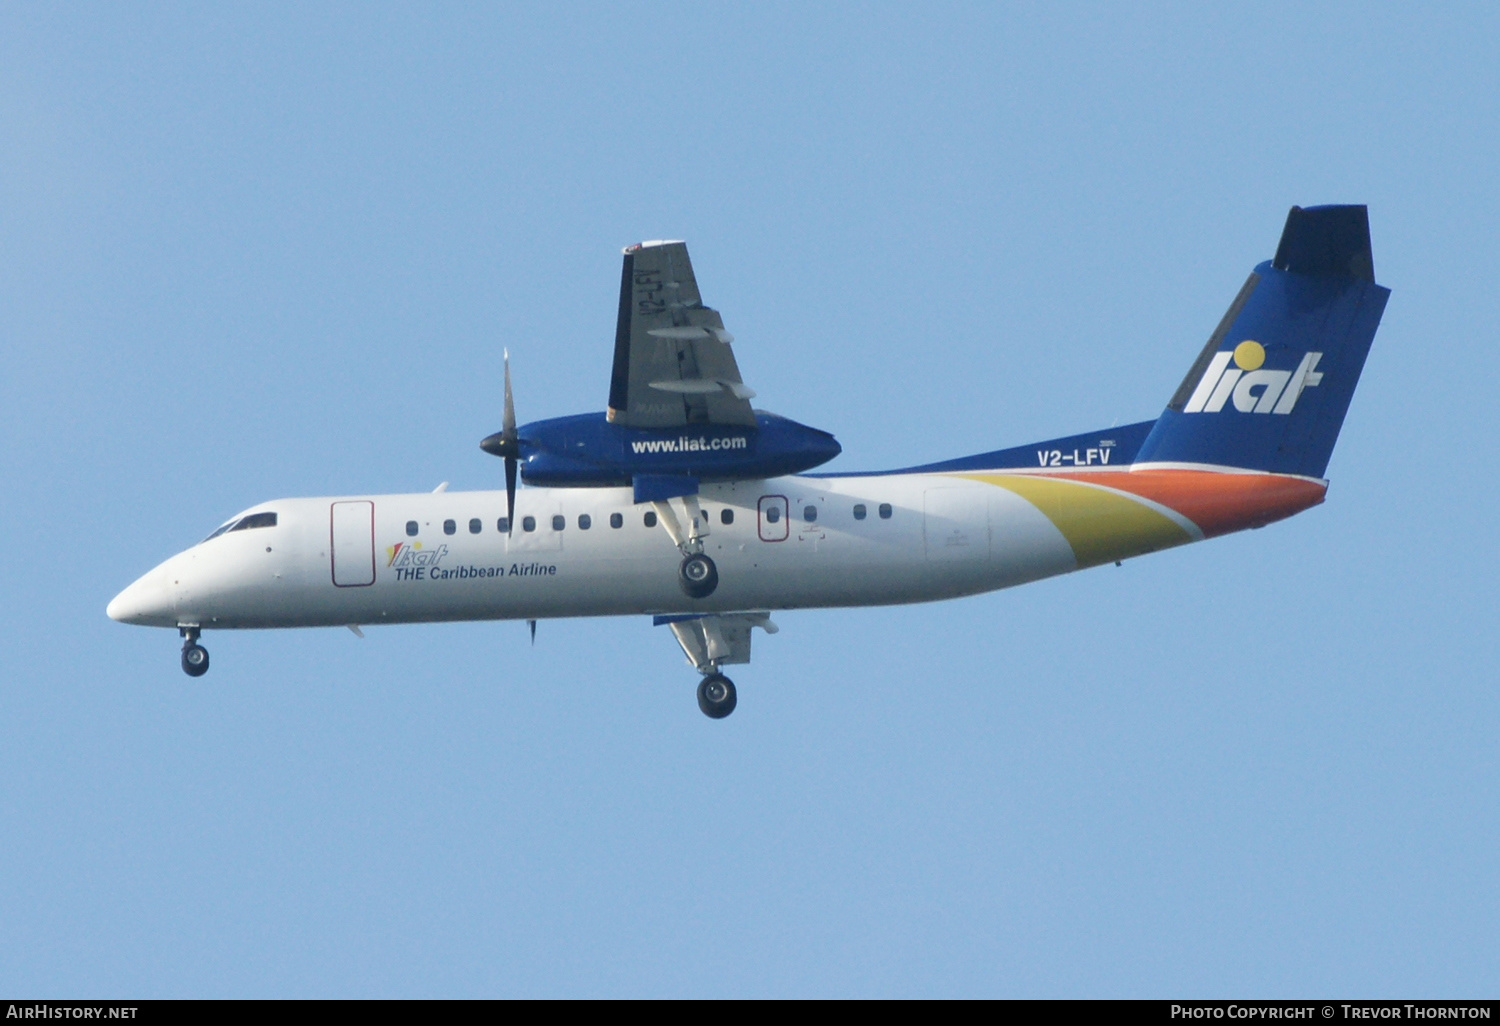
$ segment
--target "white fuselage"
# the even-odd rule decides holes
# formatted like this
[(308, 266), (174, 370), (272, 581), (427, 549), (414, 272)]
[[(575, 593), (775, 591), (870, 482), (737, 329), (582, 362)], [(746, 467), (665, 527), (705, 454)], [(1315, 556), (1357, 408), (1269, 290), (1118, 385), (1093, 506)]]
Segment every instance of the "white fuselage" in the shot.
[(252, 628), (729, 611), (893, 604), (947, 598), (1002, 588), (1076, 569), (1074, 550), (1045, 514), (1011, 491), (955, 474), (897, 474), (847, 477), (792, 477), (705, 485), (698, 498), (707, 532), (702, 548), (716, 562), (721, 583), (708, 599), (686, 598), (676, 578), (682, 554), (662, 526), (646, 526), (652, 506), (635, 504), (630, 488), (526, 488), (517, 494), (514, 531), (497, 529), (507, 510), (504, 490), (286, 499), (257, 505), (245, 513), (274, 512), (277, 525), (225, 532), (172, 557), (134, 583), (111, 603), (110, 616), (128, 622), (174, 627)]

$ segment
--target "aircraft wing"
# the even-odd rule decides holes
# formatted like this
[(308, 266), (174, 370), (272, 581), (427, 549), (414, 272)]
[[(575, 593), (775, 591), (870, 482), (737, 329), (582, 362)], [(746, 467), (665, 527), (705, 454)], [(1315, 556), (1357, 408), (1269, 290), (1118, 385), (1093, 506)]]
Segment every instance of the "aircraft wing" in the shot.
[(756, 421), (748, 400), (755, 394), (743, 384), (720, 314), (702, 303), (685, 244), (680, 241), (652, 241), (625, 248), (613, 368), (607, 414), (610, 422), (635, 427), (667, 427), (704, 423), (754, 426)]
[(685, 614), (654, 617), (653, 624), (669, 626), (690, 664), (703, 673), (710, 673), (713, 666), (750, 663), (751, 628), (759, 627), (772, 635), (779, 630), (766, 611), (753, 611), (737, 613), (713, 614)]

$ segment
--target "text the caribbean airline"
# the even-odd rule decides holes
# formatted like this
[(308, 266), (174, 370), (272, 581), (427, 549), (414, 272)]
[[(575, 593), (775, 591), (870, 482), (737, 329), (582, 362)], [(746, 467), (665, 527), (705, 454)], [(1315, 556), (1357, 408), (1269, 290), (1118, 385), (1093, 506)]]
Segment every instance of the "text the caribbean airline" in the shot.
[(507, 363), (503, 429), (480, 444), (505, 461), (506, 490), (282, 499), (255, 505), (132, 583), (109, 604), (108, 615), (122, 622), (179, 629), (184, 671), (197, 677), (208, 669), (203, 630), (430, 622), (643, 614), (668, 627), (701, 677), (698, 704), (712, 718), (730, 714), (737, 692), (720, 668), (749, 661), (752, 627), (775, 633), (772, 610), (931, 601), (1003, 588), (1276, 521), (1324, 501), (1326, 466), (1390, 292), (1374, 280), (1366, 209), (1357, 205), (1291, 209), (1275, 257), (1253, 271), (1158, 419), (902, 470), (841, 475), (806, 473), (841, 452), (832, 435), (752, 407), (720, 315), (702, 303), (684, 243), (658, 240), (625, 249), (608, 411), (516, 425)]

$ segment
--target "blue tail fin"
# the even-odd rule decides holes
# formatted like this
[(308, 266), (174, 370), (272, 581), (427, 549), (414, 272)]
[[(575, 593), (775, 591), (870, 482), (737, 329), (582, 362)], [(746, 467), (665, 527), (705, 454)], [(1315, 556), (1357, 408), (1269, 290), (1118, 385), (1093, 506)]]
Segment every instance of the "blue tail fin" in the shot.
[(1322, 478), (1390, 292), (1375, 283), (1366, 208), (1362, 206), (1292, 207), (1274, 260), (1256, 267), (1142, 446), (1135, 462), (1165, 462), (1219, 465)]

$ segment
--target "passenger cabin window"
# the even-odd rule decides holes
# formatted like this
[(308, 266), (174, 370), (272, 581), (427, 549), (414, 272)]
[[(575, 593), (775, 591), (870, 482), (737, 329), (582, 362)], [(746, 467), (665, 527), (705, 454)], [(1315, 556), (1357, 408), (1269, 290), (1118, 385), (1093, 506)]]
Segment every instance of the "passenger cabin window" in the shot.
[(561, 531), (565, 529), (566, 523), (566, 518), (562, 515), (558, 514), (551, 517), (551, 523), (553, 531)]
[(644, 514), (643, 522), (645, 527), (650, 528), (654, 528), (657, 524), (657, 514), (653, 511), (649, 511)]
[(443, 529), (445, 535), (452, 535), (456, 533), (456, 523), (453, 519), (444, 520)]
[(482, 521), (476, 517), (469, 520), (469, 532), (472, 534), (479, 534), (482, 530)]
[(417, 535), (419, 530), (419, 526), (418, 522), (414, 520), (406, 521), (405, 530), (407, 535), (413, 537)]
[(764, 507), (764, 513), (767, 523), (772, 524), (778, 523), (781, 518), (781, 511), (780, 506), (775, 504)]
[(726, 525), (731, 525), (734, 521), (734, 511), (729, 508), (724, 508), (720, 514), (721, 524)]
[(853, 508), (853, 517), (857, 520), (862, 520), (866, 518), (867, 514), (867, 510), (865, 504), (855, 504)]
[(273, 527), (277, 525), (277, 514), (273, 512), (264, 512), (246, 516), (237, 522), (230, 530), (235, 531), (258, 528)]
[(811, 523), (816, 521), (818, 513), (816, 506), (809, 504), (804, 507), (803, 512), (803, 517), (805, 522)]
[(586, 530), (590, 529), (592, 522), (590, 514), (580, 514), (578, 518), (578, 526), (580, 530)]
[(609, 519), (610, 527), (616, 529), (623, 527), (623, 515), (617, 512), (611, 514)]
[(522, 522), (523, 531), (528, 532), (534, 532), (536, 529), (536, 521), (534, 516), (524, 516)]
[(881, 519), (891, 519), (893, 510), (890, 503), (881, 503), (878, 508), (878, 514)]
[(510, 531), (510, 520), (506, 517), (502, 517), (497, 520), (497, 532), (504, 534), (508, 534)]

